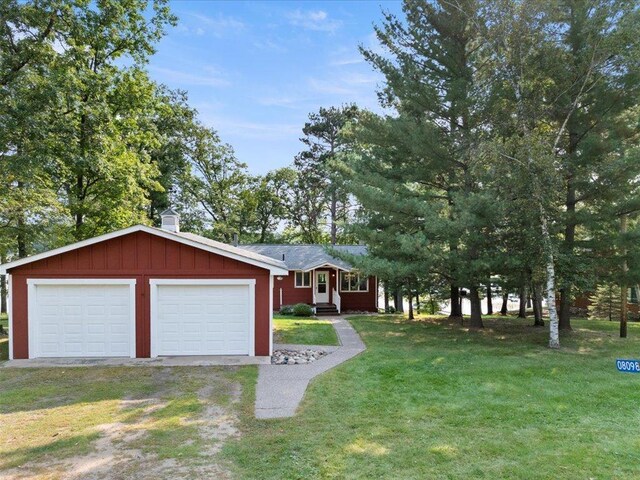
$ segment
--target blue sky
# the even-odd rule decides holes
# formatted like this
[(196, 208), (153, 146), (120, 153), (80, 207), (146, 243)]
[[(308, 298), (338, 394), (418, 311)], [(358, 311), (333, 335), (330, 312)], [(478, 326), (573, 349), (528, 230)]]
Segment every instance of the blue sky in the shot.
[(151, 77), (173, 88), (188, 90), (191, 105), (198, 109), (202, 122), (216, 129), (224, 141), (232, 145), (239, 160), (247, 163), (252, 174), (260, 174), (291, 163), (295, 154), (301, 149), (299, 138), (308, 113), (329, 106), (352, 102), (366, 108), (378, 110), (376, 92), (382, 78), (361, 58), (357, 45), (374, 48), (378, 45), (373, 32), (373, 23), (380, 24), (383, 10), (401, 13), (400, 1), (368, 0), (352, 1), (273, 1), (251, 2), (225, 1), (183, 1), (171, 2), (172, 9), (180, 21), (158, 45), (158, 51), (149, 64)]

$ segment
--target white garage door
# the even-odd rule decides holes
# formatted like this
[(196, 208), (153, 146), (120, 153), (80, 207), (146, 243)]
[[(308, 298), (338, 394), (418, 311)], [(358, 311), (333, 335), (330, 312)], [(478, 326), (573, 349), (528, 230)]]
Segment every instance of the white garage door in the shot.
[(165, 355), (253, 355), (253, 284), (194, 284), (187, 281), (180, 284), (162, 284), (162, 280), (157, 280), (158, 284), (152, 283), (152, 356)]
[(30, 285), (29, 295), (30, 357), (135, 357), (135, 319), (133, 289), (133, 284), (37, 284)]

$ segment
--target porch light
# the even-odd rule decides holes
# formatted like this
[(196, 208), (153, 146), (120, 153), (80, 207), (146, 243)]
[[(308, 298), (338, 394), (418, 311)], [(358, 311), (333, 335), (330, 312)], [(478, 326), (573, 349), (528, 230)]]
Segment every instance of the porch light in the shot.
[(281, 276), (279, 276), (275, 278), (279, 281), (282, 281), (283, 277)]

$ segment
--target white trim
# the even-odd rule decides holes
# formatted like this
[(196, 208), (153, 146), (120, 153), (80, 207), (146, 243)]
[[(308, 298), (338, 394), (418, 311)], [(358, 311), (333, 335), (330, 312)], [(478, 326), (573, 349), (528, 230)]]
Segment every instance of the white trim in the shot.
[(274, 282), (274, 276), (270, 274), (269, 281), (269, 356), (273, 355), (273, 304)]
[(136, 285), (136, 279), (116, 278), (48, 278), (30, 278), (26, 280), (28, 285)]
[[(311, 279), (313, 275), (310, 271), (298, 270), (294, 270), (294, 288), (312, 288), (312, 283)], [(302, 279), (303, 283), (303, 285), (297, 285), (297, 273), (301, 273), (303, 275)], [(305, 273), (309, 273), (309, 285), (304, 285), (304, 275)]]
[(82, 278), (78, 279), (40, 278), (31, 278), (27, 279), (28, 293), (28, 313), (27, 317), (28, 329), (28, 358), (38, 358), (37, 341), (37, 332), (35, 319), (37, 318), (37, 285), (43, 285), (129, 285), (130, 303), (129, 309), (130, 321), (130, 358), (136, 358), (136, 280), (123, 278)]
[(155, 279), (149, 279), (150, 285), (223, 285), (256, 285), (256, 279), (183, 279), (161, 278), (157, 278)]
[(155, 279), (149, 279), (150, 291), (150, 357), (154, 358), (158, 357), (156, 346), (158, 342), (157, 335), (157, 328), (154, 326), (156, 315), (158, 296), (158, 286), (163, 285), (245, 285), (249, 287), (249, 343), (248, 347), (249, 356), (255, 356), (255, 291), (256, 279), (159, 279)]
[(350, 274), (357, 275), (360, 277), (362, 276), (360, 273), (343, 271), (344, 272), (340, 272), (338, 280), (339, 284), (339, 292), (354, 293), (368, 293), (369, 291), (369, 281), (370, 277), (368, 274), (366, 277), (366, 286), (367, 286), (366, 290), (346, 290), (342, 289), (342, 275), (346, 273)]
[(288, 275), (289, 271), (283, 262), (252, 252), (218, 242), (216, 246), (198, 242), (185, 237), (180, 234), (142, 225), (138, 225), (81, 241), (66, 246), (0, 265), (0, 273), (7, 273), (7, 270), (57, 255), (136, 232), (142, 232), (175, 241), (198, 249), (203, 250), (256, 266), (267, 269), (274, 275)]
[(336, 265), (331, 263), (324, 262), (319, 264), (318, 264), (311, 267), (306, 266), (302, 271), (309, 271), (317, 269), (332, 268), (349, 272), (353, 271), (352, 270), (352, 269), (347, 267), (341, 266)]
[(14, 338), (13, 333), (13, 308), (12, 299), (13, 289), (12, 284), (13, 276), (7, 273), (7, 303), (8, 325), (9, 345), (8, 350), (9, 356), (9, 360), (14, 360), (13, 349)]

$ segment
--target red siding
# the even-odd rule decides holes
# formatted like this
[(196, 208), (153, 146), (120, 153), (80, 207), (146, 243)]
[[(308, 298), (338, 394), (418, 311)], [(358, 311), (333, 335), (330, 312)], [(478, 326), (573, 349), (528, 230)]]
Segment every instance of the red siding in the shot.
[(255, 301), (255, 355), (269, 356), (269, 306), (268, 297), (270, 272), (265, 269), (224, 257), (143, 232), (137, 232), (51, 257), (13, 269), (9, 272), (12, 276), (12, 314), (14, 359), (28, 358), (27, 295), (27, 278), (125, 278), (136, 279), (136, 345), (137, 357), (150, 357), (150, 352), (150, 278), (239, 278), (256, 280)]
[[(304, 303), (311, 304), (313, 301), (313, 295), (312, 288), (295, 288), (295, 271), (290, 271), (288, 276), (278, 277), (274, 277), (273, 305), (275, 310), (279, 310), (282, 305), (291, 305), (299, 303)], [(280, 289), (282, 289), (282, 303), (280, 303)], [(282, 277), (282, 281), (278, 279)]]
[(369, 279), (369, 288), (367, 292), (340, 292), (342, 304), (342, 311), (358, 311), (377, 312), (377, 301), (378, 297), (377, 290), (377, 278), (372, 276)]
[[(574, 301), (573, 307), (583, 310), (587, 310), (591, 303), (590, 297), (592, 293), (585, 293), (577, 296)], [(636, 314), (640, 313), (640, 305), (633, 303), (628, 303), (627, 307), (629, 312)]]
[[(302, 303), (313, 304), (313, 288), (295, 288), (295, 271), (290, 271), (288, 276), (280, 278), (283, 280), (274, 279), (273, 303), (275, 310), (279, 310), (281, 305), (291, 305), (298, 303)], [(377, 284), (376, 277), (371, 276), (369, 279), (369, 292), (340, 292), (342, 302), (341, 307), (343, 311), (360, 311), (377, 312)], [(333, 302), (332, 293), (339, 280), (339, 274), (333, 269), (328, 269), (329, 279), (330, 302)], [(280, 302), (280, 289), (282, 289), (282, 304)]]

